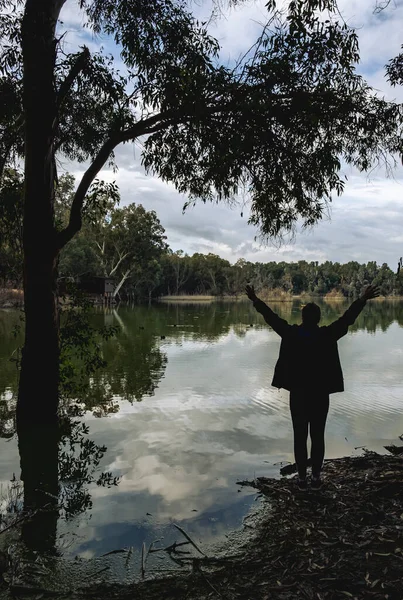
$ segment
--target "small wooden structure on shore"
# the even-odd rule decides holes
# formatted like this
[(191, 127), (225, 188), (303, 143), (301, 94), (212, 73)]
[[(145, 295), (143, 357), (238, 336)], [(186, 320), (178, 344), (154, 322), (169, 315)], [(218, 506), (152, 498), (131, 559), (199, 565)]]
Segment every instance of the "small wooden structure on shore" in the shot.
[(114, 293), (115, 287), (114, 280), (109, 277), (104, 277), (93, 276), (89, 277), (81, 277), (76, 279), (70, 278), (62, 279), (58, 281), (59, 294), (69, 294), (69, 285), (75, 286), (88, 297), (95, 304), (111, 305), (115, 303), (115, 298)]
[(112, 278), (108, 277), (88, 277), (84, 278), (81, 278), (78, 283), (78, 288), (94, 300), (94, 303), (101, 303), (107, 305), (113, 304), (115, 302), (114, 295), (115, 286)]

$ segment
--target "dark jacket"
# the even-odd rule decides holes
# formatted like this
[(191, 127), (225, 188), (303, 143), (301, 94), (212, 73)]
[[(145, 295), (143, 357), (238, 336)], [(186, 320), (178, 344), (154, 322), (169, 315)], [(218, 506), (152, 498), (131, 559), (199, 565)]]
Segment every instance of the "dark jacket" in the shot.
[(261, 300), (257, 300), (253, 303), (257, 311), (261, 313), (265, 320), (282, 339), (279, 356), (275, 369), (272, 385), (278, 388), (283, 388), (290, 391), (307, 389), (322, 391), (329, 394), (344, 391), (344, 380), (337, 345), (337, 341), (347, 333), (348, 327), (352, 325), (366, 304), (365, 300), (358, 299), (354, 302), (340, 318), (329, 325), (321, 327), (317, 326), (308, 328), (303, 325), (291, 325), (275, 313)]

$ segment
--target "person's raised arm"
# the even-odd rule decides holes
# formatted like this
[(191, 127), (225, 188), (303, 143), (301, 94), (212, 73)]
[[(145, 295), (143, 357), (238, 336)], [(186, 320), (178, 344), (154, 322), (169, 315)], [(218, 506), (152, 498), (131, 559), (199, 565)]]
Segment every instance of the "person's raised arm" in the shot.
[(328, 328), (333, 336), (337, 339), (339, 339), (347, 334), (348, 327), (354, 323), (356, 319), (363, 309), (368, 299), (369, 300), (379, 296), (379, 287), (374, 285), (368, 286), (360, 297), (354, 301), (344, 314), (337, 320), (332, 323)]
[(249, 299), (252, 301), (255, 308), (259, 313), (261, 313), (265, 320), (272, 328), (278, 335), (283, 336), (285, 331), (288, 326), (288, 322), (280, 317), (275, 313), (261, 300), (256, 296), (255, 291), (253, 286), (247, 285), (245, 291)]

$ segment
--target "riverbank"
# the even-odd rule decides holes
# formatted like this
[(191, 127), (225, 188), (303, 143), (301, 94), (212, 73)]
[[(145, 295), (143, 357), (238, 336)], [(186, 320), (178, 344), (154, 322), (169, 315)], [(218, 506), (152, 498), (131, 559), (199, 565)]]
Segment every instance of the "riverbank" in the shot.
[(259, 478), (253, 481), (238, 482), (241, 486), (254, 487), (264, 500), (255, 517), (245, 519), (244, 536), (236, 544), (232, 543), (214, 556), (197, 547), (178, 530), (178, 543), (165, 550), (181, 570), (167, 576), (163, 571), (148, 573), (146, 565), (147, 551), (144, 551), (143, 580), (128, 586), (107, 584), (107, 575), (99, 575), (97, 585), (94, 580), (74, 590), (64, 590), (64, 596), (71, 599), (124, 600), (135, 598), (139, 600), (203, 600), (219, 598), (230, 600), (303, 600), (338, 600), (350, 598), (354, 600), (400, 600), (403, 596), (402, 572), (403, 566), (403, 457), (380, 455), (373, 452), (364, 452), (363, 456), (326, 460), (324, 468), (324, 484), (321, 490), (297, 490), (294, 477), (278, 479)]
[(0, 308), (21, 308), (23, 305), (24, 297), (23, 290), (17, 289), (0, 289)]
[[(314, 301), (315, 299), (322, 300), (326, 302), (352, 302), (354, 298), (350, 298), (340, 295), (335, 294), (319, 295), (308, 294), (292, 295), (286, 293), (273, 295), (263, 293), (258, 296), (266, 302), (292, 302), (296, 301), (307, 302)], [(163, 296), (158, 299), (159, 302), (187, 303), (200, 302), (246, 301), (249, 299), (243, 294), (235, 296), (189, 295), (167, 296)], [(389, 301), (399, 301), (403, 300), (403, 296), (380, 296), (370, 301), (382, 302), (386, 300)]]
[[(328, 302), (351, 302), (354, 298), (348, 298), (338, 294), (316, 295), (304, 293), (297, 295), (292, 295), (285, 292), (281, 294), (277, 293), (273, 295), (264, 291), (258, 296), (266, 302), (279, 302), (283, 303), (296, 301), (309, 302), (318, 299)], [(169, 303), (207, 303), (228, 301), (231, 302), (243, 302), (248, 300), (245, 294), (227, 295), (222, 296), (204, 295), (178, 295), (162, 296), (158, 298), (158, 302)], [(23, 291), (18, 289), (8, 290), (0, 290), (0, 309), (7, 308), (23, 308)], [(403, 300), (403, 296), (381, 296), (371, 301), (399, 301)], [(102, 305), (102, 302), (95, 302), (93, 303)]]
[(241, 297), (229, 296), (221, 297), (209, 295), (171, 295), (169, 296), (161, 296), (157, 301), (164, 302), (210, 302), (215, 301), (220, 299), (231, 300), (236, 300)]

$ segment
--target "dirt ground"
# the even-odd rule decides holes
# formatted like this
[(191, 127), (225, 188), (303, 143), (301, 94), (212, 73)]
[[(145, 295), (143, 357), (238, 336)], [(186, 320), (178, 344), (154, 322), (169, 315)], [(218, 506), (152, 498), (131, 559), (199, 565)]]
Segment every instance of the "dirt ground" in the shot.
[(277, 479), (258, 478), (254, 481), (238, 483), (256, 488), (267, 500), (265, 513), (254, 530), (254, 534), (231, 555), (204, 556), (200, 553), (190, 557), (182, 553), (186, 543), (168, 550), (175, 561), (188, 568), (183, 574), (167, 577), (147, 578), (130, 586), (101, 586), (74, 592), (69, 598), (161, 600), (195, 599), (296, 600), (382, 599), (403, 600), (403, 458), (398, 455), (380, 455), (368, 451), (362, 457), (349, 457), (326, 461), (324, 469), (324, 484), (320, 490), (298, 491), (294, 476)]

